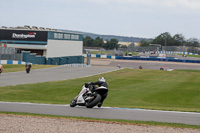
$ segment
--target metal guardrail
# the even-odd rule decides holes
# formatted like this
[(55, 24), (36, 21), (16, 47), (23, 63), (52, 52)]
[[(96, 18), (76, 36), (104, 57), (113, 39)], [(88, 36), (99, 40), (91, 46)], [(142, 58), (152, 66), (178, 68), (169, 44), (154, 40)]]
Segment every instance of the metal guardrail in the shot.
[(16, 49), (15, 48), (5, 47), (0, 47), (0, 60), (13, 60), (22, 61), (22, 54), (21, 53), (17, 53)]
[[(164, 51), (181, 52), (185, 52), (194, 53), (200, 55), (200, 47), (195, 47), (179, 46), (161, 46), (163, 47), (153, 46), (142, 47), (134, 46), (130, 46), (127, 48), (120, 48), (117, 50), (106, 50), (108, 51), (102, 50), (95, 50), (97, 51), (90, 50), (93, 51), (89, 53), (94, 54), (99, 54), (114, 55), (112, 56), (117, 55), (121, 55), (127, 52), (127, 53), (132, 52), (137, 52), (141, 53), (142, 51), (142, 53), (153, 51)], [(86, 53), (84, 50), (83, 53)], [(176, 56), (175, 54), (174, 57)]]

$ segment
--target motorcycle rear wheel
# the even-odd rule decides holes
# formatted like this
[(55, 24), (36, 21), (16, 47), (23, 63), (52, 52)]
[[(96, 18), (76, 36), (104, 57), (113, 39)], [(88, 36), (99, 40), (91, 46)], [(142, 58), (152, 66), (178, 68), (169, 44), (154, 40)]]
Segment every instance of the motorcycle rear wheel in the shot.
[(85, 105), (86, 105), (87, 108), (92, 108), (98, 104), (101, 100), (101, 95), (97, 93), (95, 98), (93, 98), (95, 99), (89, 102), (88, 100)]

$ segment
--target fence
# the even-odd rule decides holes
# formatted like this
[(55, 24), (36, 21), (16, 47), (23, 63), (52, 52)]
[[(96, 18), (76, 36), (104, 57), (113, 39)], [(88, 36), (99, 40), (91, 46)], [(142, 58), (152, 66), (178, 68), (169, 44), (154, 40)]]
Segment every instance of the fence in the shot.
[[(38, 56), (34, 53), (31, 53), (27, 51), (23, 51), (22, 53), (17, 53), (16, 49), (15, 48), (5, 47), (0, 47), (0, 62), (1, 60), (10, 61), (20, 61), (29, 62), (35, 64), (41, 64), (56, 65), (73, 64), (84, 64), (84, 57), (82, 56), (72, 56), (60, 57), (56, 57), (48, 58), (48, 59), (44, 56)], [(12, 64), (10, 63), (9, 63), (7, 64)]]
[[(147, 58), (148, 57), (134, 56), (115, 56), (105, 55), (91, 54), (91, 55), (89, 54), (90, 57), (100, 58), (104, 58), (105, 60), (105, 58), (110, 59), (110, 58), (120, 60), (136, 60), (151, 61), (161, 61), (174, 62), (178, 62), (193, 63), (200, 63), (200, 59), (192, 59), (182, 58), (182, 59), (171, 57), (160, 57), (150, 56)], [(86, 57), (89, 55), (85, 54), (84, 53), (84, 57)]]
[(157, 51), (161, 51), (158, 53), (178, 53), (185, 52), (192, 53), (200, 55), (200, 47), (194, 47), (178, 46), (161, 46), (163, 47), (155, 46), (142, 47), (134, 46), (130, 46), (127, 48), (118, 48), (120, 49), (113, 51), (115, 50), (109, 50), (105, 51), (101, 50), (97, 51), (91, 51), (91, 54), (102, 54), (115, 56), (114, 55), (120, 56), (126, 52), (144, 52)]
[(47, 58), (43, 56), (36, 56), (38, 55), (25, 51), (27, 52), (23, 52), (23, 61), (28, 62), (35, 64), (39, 64), (54, 65), (58, 65), (73, 64), (84, 64), (84, 57), (82, 56), (73, 56), (57, 57)]
[(0, 47), (0, 60), (11, 60), (22, 61), (22, 54), (21, 53), (17, 53), (16, 49), (15, 48), (7, 47)]
[(161, 46), (163, 47), (156, 46), (140, 47), (133, 46), (131, 47), (126, 48), (128, 49), (123, 49), (129, 52), (142, 52), (157, 51), (165, 51), (180, 52), (186, 52), (198, 54), (200, 55), (200, 47), (195, 47), (179, 46)]

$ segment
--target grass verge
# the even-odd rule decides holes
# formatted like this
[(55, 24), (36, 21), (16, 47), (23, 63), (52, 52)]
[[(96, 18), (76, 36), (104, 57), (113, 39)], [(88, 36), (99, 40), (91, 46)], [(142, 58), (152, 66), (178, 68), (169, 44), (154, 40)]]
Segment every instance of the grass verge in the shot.
[[(17, 65), (11, 64), (13, 65), (9, 64), (3, 64), (3, 73), (14, 72), (21, 71), (25, 71), (25, 65)], [(57, 67), (56, 65), (32, 65), (31, 70), (40, 69), (46, 68)]]
[(105, 119), (89, 118), (79, 117), (63, 116), (49, 115), (37, 114), (23, 113), (7, 112), (0, 112), (0, 114), (11, 115), (18, 115), (27, 116), (42, 117), (53, 118), (57, 118), (77, 120), (85, 121), (96, 122), (110, 123), (119, 124), (140, 125), (157, 126), (163, 126), (179, 128), (187, 128), (196, 129), (200, 129), (200, 126), (192, 125), (181, 124), (173, 123), (164, 123), (160, 122), (146, 121), (141, 121), (125, 120), (109, 119)]
[[(112, 52), (108, 51), (90, 51), (91, 54), (103, 54), (108, 55), (113, 54), (113, 50)], [(136, 56), (140, 53), (133, 52), (123, 52), (123, 56), (124, 55), (127, 53), (127, 54), (130, 53), (134, 56)]]
[(173, 72), (165, 71), (140, 69), (121, 69), (121, 70), (98, 75), (92, 76), (85, 78), (71, 79), (62, 81), (58, 81), (42, 83), (24, 85), (12, 86), (8, 86), (0, 87), (0, 101), (15, 102), (43, 103), (56, 104), (69, 104), (74, 97), (79, 93), (84, 83), (97, 80), (98, 78), (102, 76), (106, 78), (109, 84), (109, 93), (107, 98), (104, 103), (104, 106), (117, 107), (133, 108), (137, 108), (159, 110), (187, 111), (188, 112), (200, 112), (200, 81), (200, 71), (171, 71)]

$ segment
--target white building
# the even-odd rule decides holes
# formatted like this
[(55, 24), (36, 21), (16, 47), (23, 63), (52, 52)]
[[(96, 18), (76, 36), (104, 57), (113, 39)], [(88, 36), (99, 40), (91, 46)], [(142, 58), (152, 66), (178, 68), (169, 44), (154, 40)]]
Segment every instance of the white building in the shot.
[(0, 46), (5, 47), (12, 47), (16, 48), (19, 53), (22, 51), (29, 51), (32, 53), (36, 53), (36, 55), (39, 55), (47, 57), (45, 58), (53, 57), (74, 56), (78, 56), (82, 55), (83, 43), (83, 35), (79, 34), (72, 33), (68, 33), (55, 30), (52, 30), (48, 28), (47, 29), (40, 27), (41, 28), (34, 27), (30, 28), (29, 26), (24, 27), (9, 28), (5, 27), (0, 28)]

